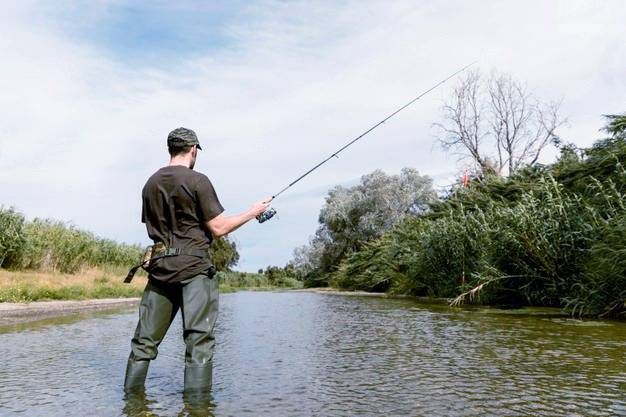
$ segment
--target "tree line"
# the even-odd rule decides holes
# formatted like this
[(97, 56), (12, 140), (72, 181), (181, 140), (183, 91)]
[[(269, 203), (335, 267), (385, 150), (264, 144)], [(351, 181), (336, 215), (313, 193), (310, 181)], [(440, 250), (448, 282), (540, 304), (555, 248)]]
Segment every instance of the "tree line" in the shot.
[[(471, 302), (516, 306), (529, 305), (562, 307), (578, 315), (623, 317), (626, 310), (626, 217), (626, 115), (608, 115), (604, 136), (588, 148), (580, 149), (559, 137), (559, 128), (567, 121), (561, 114), (559, 102), (538, 100), (525, 86), (508, 75), (493, 72), (486, 77), (476, 71), (461, 79), (442, 109), (441, 121), (435, 124), (441, 145), (456, 154), (472, 167), (466, 187), (461, 180), (441, 196), (435, 192), (430, 178), (406, 167), (398, 176), (375, 171), (362, 177), (360, 184), (349, 188), (338, 186), (329, 191), (319, 215), (319, 227), (308, 244), (295, 250), (293, 260), (285, 267), (310, 286), (330, 285), (343, 288), (449, 298), (456, 304)], [(549, 147), (555, 147), (560, 155), (554, 163), (541, 165), (541, 153)]]

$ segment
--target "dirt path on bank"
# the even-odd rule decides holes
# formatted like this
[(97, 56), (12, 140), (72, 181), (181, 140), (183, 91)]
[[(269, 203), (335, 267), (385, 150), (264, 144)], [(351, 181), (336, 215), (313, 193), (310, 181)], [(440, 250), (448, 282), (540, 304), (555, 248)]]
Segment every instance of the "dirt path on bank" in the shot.
[(123, 298), (121, 299), (100, 299), (73, 301), (48, 301), (25, 303), (0, 303), (0, 325), (9, 325), (39, 320), (47, 318), (80, 313), (85, 312), (97, 311), (127, 307), (132, 307), (138, 303), (139, 298)]

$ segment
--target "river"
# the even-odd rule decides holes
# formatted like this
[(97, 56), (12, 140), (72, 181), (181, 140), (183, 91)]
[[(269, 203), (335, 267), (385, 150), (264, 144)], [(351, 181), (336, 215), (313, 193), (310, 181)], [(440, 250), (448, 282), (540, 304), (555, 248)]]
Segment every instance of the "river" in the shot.
[(184, 354), (180, 316), (176, 318), (151, 367), (145, 397), (125, 398), (121, 388), (129, 343), (137, 318), (136, 309), (53, 319), (43, 322), (0, 329), (0, 416), (164, 416), (187, 415), (247, 416), (626, 416), (626, 323), (605, 321), (577, 321), (550, 312), (480, 308), (451, 309), (446, 306), (420, 304), (413, 300), (331, 295), (302, 292), (241, 292), (221, 296), (212, 396), (206, 401), (182, 398)]

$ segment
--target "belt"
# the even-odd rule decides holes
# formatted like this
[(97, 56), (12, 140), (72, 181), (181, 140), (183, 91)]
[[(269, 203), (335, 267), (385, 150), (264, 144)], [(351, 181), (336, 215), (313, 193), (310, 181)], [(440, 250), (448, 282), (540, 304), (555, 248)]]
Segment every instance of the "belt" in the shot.
[(204, 250), (175, 248), (171, 247), (168, 248), (161, 244), (157, 244), (148, 247), (143, 257), (142, 262), (132, 267), (123, 282), (126, 283), (130, 283), (139, 268), (142, 268), (147, 271), (147, 269), (153, 261), (163, 258), (182, 255), (192, 256), (202, 258), (209, 258), (208, 251)]

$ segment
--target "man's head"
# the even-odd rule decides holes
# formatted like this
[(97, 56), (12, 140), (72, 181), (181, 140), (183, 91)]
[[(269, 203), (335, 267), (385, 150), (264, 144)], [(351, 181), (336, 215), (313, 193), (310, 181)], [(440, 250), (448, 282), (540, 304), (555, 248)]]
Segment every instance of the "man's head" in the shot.
[(167, 140), (168, 150), (172, 158), (182, 156), (190, 156), (190, 168), (193, 169), (197, 155), (197, 149), (202, 149), (198, 140), (197, 136), (194, 131), (181, 127), (170, 132)]

